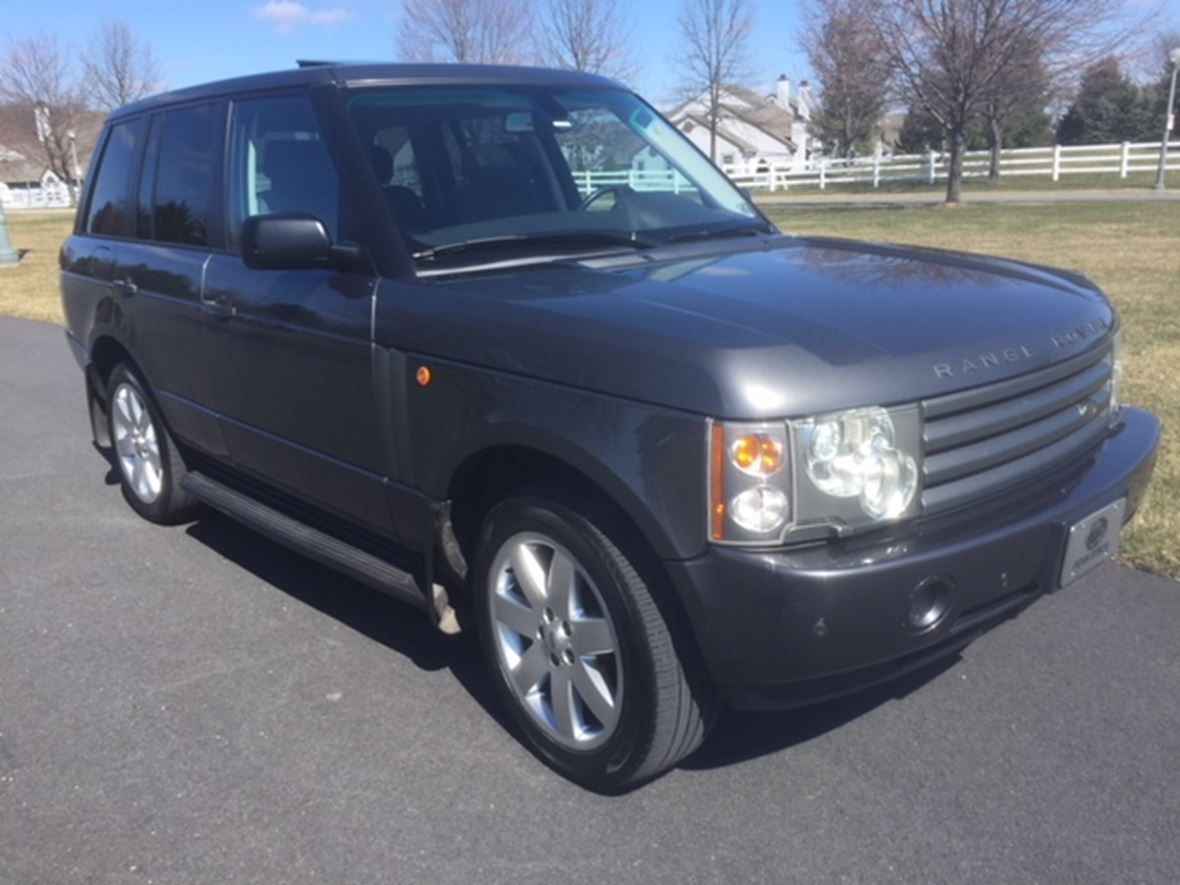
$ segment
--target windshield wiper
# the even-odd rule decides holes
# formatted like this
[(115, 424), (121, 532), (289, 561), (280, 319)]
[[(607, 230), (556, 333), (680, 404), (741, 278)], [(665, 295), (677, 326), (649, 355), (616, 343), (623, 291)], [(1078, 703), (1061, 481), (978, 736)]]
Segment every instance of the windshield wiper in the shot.
[(563, 231), (544, 234), (515, 234), (484, 237), (443, 244), (412, 253), (412, 258), (416, 260), (429, 261), (439, 257), (460, 252), (524, 245), (546, 247), (611, 245), (639, 249), (653, 248), (655, 243), (638, 237), (634, 232), (586, 231)]
[(680, 243), (697, 240), (704, 240), (757, 235), (769, 235), (773, 232), (766, 228), (758, 226), (742, 225), (734, 227), (727, 227), (719, 229), (711, 228), (703, 228), (687, 233), (672, 236), (665, 239), (661, 243), (668, 244)]

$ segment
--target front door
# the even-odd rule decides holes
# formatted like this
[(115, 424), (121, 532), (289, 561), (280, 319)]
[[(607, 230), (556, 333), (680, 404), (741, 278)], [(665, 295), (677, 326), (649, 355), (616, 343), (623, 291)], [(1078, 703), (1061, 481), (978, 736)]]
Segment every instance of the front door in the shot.
[(369, 273), (331, 270), (255, 270), (247, 268), (238, 251), (241, 226), (247, 216), (277, 212), (309, 212), (322, 220), (337, 242), (357, 239), (341, 195), (340, 180), (308, 97), (303, 92), (239, 100), (231, 108), (227, 176), (228, 251), (213, 255), (206, 270), (204, 298), (215, 341), (214, 393), (230, 455), (236, 466), (283, 492), (383, 533), (391, 529), (385, 494), (385, 464), (375, 405), (370, 328), (376, 279)]

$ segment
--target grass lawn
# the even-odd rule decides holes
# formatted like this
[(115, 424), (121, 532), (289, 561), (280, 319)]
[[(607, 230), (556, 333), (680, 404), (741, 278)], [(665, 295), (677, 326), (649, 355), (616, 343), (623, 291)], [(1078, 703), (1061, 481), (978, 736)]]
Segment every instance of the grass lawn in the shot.
[[(1152, 490), (1144, 507), (1125, 537), (1122, 558), (1130, 564), (1180, 578), (1180, 231), (1180, 203), (1125, 203), (1046, 205), (971, 205), (952, 210), (931, 207), (846, 209), (828, 208), (770, 208), (770, 214), (787, 231), (919, 244), (997, 254), (1076, 269), (1090, 276), (1109, 294), (1122, 315), (1127, 355), (1124, 400), (1150, 409), (1165, 421), (1165, 433)], [(14, 248), (27, 251), (20, 267), (0, 270), (0, 313), (61, 323), (56, 276), (57, 251), (71, 224), (72, 214), (59, 212), (9, 212), (8, 217)]]
[(13, 248), (24, 256), (17, 267), (0, 268), (0, 314), (23, 317), (58, 323), (63, 323), (57, 280), (58, 252), (72, 225), (73, 211), (21, 211), (9, 210), (6, 215)]

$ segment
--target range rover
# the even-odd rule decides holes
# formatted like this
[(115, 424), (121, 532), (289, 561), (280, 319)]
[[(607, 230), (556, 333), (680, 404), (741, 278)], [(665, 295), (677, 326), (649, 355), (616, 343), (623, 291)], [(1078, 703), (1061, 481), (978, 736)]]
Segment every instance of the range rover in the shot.
[(621, 791), (657, 776), (700, 747), (723, 704), (752, 710), (797, 707), (893, 677), (955, 652), (988, 628), (1109, 559), (1146, 489), (1160, 430), (1155, 417), (1120, 403), (1120, 325), (1106, 297), (1081, 275), (999, 258), (783, 233), (657, 110), (620, 84), (590, 74), (507, 67), (316, 64), (158, 95), (110, 114), (60, 266), (69, 342), (82, 371), (94, 439), (116, 463), (127, 503), (149, 521), (174, 524), (216, 510), (293, 550), (402, 600), (443, 631), (474, 627), (490, 677), (527, 747), (564, 776), (600, 791)]

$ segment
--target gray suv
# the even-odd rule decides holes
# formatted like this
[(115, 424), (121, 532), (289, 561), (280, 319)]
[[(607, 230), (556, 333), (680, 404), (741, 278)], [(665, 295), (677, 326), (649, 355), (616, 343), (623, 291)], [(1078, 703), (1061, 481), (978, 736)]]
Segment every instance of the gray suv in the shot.
[(702, 744), (723, 702), (750, 710), (799, 706), (895, 676), (958, 650), (985, 629), (1110, 557), (1150, 478), (1160, 428), (1151, 414), (1121, 405), (1118, 318), (1098, 288), (1079, 275), (997, 258), (783, 234), (659, 113), (621, 85), (589, 74), (490, 66), (315, 65), (169, 93), (110, 115), (60, 269), (69, 341), (82, 369), (94, 436), (117, 464), (128, 504), (149, 520), (172, 523), (200, 516), (201, 505), (420, 609), (437, 628), (478, 632), (489, 675), (527, 746), (561, 774), (597, 790), (625, 790), (672, 767)]

